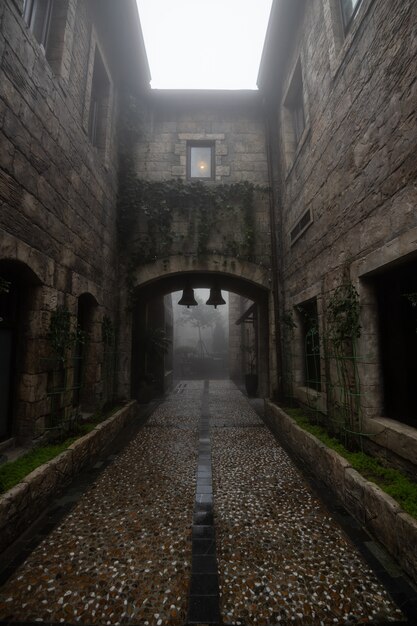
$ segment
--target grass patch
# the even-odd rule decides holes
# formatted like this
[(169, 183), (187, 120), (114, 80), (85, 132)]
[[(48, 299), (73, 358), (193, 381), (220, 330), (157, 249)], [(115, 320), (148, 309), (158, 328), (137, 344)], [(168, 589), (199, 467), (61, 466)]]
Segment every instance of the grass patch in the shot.
[(298, 425), (315, 436), (328, 447), (334, 450), (343, 457), (348, 460), (352, 467), (369, 480), (375, 483), (384, 491), (396, 500), (405, 511), (417, 519), (417, 484), (399, 470), (385, 467), (379, 460), (363, 452), (352, 452), (348, 450), (336, 439), (330, 436), (324, 428), (310, 422), (306, 414), (300, 408), (293, 408), (281, 407), (285, 412), (296, 421)]
[(89, 433), (100, 423), (104, 421), (122, 407), (118, 406), (110, 410), (103, 412), (98, 412), (94, 414), (85, 422), (77, 425), (72, 432), (67, 434), (65, 440), (49, 445), (42, 446), (35, 448), (14, 461), (0, 465), (0, 494), (5, 492), (15, 486), (34, 470), (38, 467), (51, 460), (67, 449), (75, 441), (81, 437)]

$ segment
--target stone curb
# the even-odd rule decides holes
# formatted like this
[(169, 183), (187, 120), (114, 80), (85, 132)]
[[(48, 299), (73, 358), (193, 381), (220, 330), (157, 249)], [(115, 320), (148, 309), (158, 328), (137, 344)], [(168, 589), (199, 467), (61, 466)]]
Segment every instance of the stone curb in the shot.
[(375, 484), (367, 480), (358, 472), (350, 466), (349, 462), (310, 433), (304, 430), (289, 416), (281, 409), (267, 400), (265, 420), (268, 426), (286, 448), (321, 481), (340, 499), (347, 510), (380, 541), (410, 577), (417, 583), (417, 520), (402, 510), (399, 504)]
[(94, 460), (97, 456), (114, 438), (131, 419), (136, 415), (137, 405), (136, 401), (132, 401), (102, 423), (96, 426), (94, 430), (78, 439), (66, 450), (53, 459), (37, 468), (29, 474), (17, 485), (0, 496), (0, 552), (4, 551), (24, 530), (30, 526), (46, 507), (50, 499), (70, 483), (73, 479), (83, 468)]

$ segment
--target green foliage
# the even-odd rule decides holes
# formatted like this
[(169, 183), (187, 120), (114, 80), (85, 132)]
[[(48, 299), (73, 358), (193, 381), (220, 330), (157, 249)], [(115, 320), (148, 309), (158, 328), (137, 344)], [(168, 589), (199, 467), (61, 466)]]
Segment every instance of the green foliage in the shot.
[(106, 412), (98, 412), (93, 415), (85, 422), (77, 425), (62, 442), (35, 448), (23, 456), (14, 461), (0, 465), (0, 493), (3, 493), (17, 484), (38, 467), (51, 460), (67, 449), (75, 441), (82, 436), (92, 431), (97, 425), (105, 420), (118, 410), (121, 406), (117, 406)]
[[(230, 185), (206, 185), (200, 181), (187, 182), (177, 179), (162, 181), (146, 181), (138, 179), (133, 172), (125, 172), (125, 178), (119, 198), (119, 232), (121, 245), (125, 246), (141, 217), (146, 219), (147, 228), (141, 239), (133, 260), (134, 264), (150, 262), (170, 256), (174, 242), (173, 223), (174, 214), (180, 215), (188, 224), (188, 236), (183, 235), (198, 256), (216, 252), (209, 249), (209, 240), (222, 218), (233, 224), (240, 221), (239, 235), (224, 235), (222, 247), (227, 254), (253, 260), (254, 254), (254, 211), (253, 200), (256, 187), (248, 182), (237, 183)], [(195, 233), (197, 238), (194, 243)]]
[(64, 362), (67, 356), (69, 350), (73, 348), (77, 342), (83, 345), (88, 341), (87, 333), (77, 326), (73, 331), (71, 327), (71, 314), (67, 308), (61, 306), (52, 312), (49, 329), (47, 337), (56, 356), (60, 361)]
[(327, 312), (327, 320), (329, 336), (334, 346), (341, 346), (348, 340), (352, 341), (360, 337), (361, 329), (359, 318), (360, 314), (359, 294), (355, 288), (351, 283), (346, 283), (336, 288), (328, 303)]
[(283, 410), (296, 421), (298, 425), (315, 436), (327, 446), (335, 451), (347, 460), (348, 460), (352, 467), (360, 473), (367, 479), (375, 483), (384, 491), (400, 503), (403, 509), (411, 515), (417, 518), (417, 484), (411, 480), (399, 470), (385, 467), (379, 460), (363, 452), (353, 452), (344, 447), (336, 438), (331, 437), (323, 427), (316, 424), (312, 424), (306, 414), (300, 408), (289, 408), (285, 407)]

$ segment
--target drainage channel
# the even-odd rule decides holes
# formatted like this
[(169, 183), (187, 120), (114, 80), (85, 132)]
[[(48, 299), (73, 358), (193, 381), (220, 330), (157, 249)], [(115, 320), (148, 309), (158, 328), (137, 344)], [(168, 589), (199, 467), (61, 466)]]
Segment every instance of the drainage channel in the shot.
[(213, 498), (211, 452), (209, 400), (209, 381), (205, 380), (202, 400), (199, 427), (198, 459), (196, 489), (196, 495), (192, 531), (192, 562), (188, 619), (188, 624), (220, 624), (219, 595), (219, 588), (213, 508)]

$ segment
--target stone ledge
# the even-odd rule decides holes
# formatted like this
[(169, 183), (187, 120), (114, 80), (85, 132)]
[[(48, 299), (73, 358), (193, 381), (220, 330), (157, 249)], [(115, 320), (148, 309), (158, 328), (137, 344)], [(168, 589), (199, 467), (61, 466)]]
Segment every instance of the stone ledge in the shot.
[(363, 476), (350, 466), (349, 462), (332, 449), (328, 448), (317, 438), (303, 429), (281, 409), (267, 400), (265, 421), (280, 442), (338, 497), (349, 512), (380, 541), (410, 577), (417, 583), (417, 520), (403, 511), (398, 503), (371, 481), (366, 480)]
[(135, 415), (137, 406), (136, 402), (132, 401), (96, 427), (93, 431), (78, 439), (66, 450), (53, 459), (37, 468), (23, 479), (23, 481), (8, 491), (0, 497), (0, 552), (4, 551), (25, 530), (30, 526), (46, 507), (51, 498), (71, 482), (80, 471), (95, 459), (98, 455), (114, 438)]

